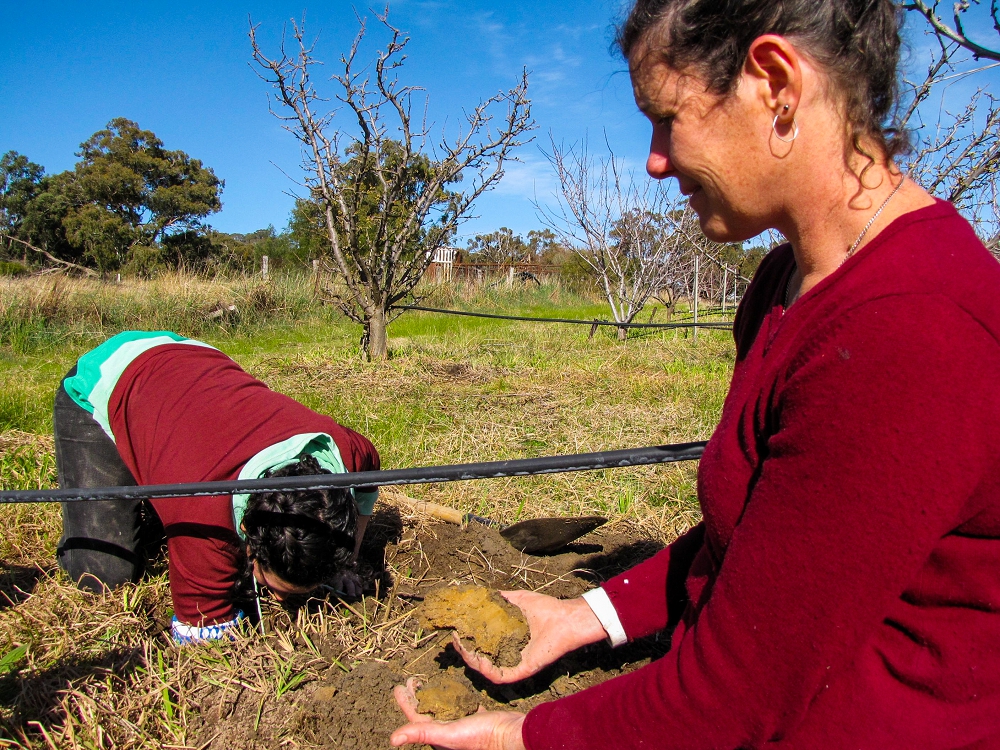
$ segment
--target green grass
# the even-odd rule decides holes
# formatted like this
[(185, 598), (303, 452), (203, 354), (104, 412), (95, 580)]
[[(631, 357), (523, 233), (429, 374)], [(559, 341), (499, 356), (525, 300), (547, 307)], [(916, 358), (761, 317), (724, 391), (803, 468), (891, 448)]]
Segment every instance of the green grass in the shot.
[[(266, 293), (252, 283), (180, 279), (121, 286), (79, 282), (60, 288), (35, 280), (0, 280), (0, 483), (4, 489), (52, 487), (56, 482), (51, 433), (51, 403), (60, 379), (83, 352), (129, 326), (177, 330), (219, 347), (267, 384), (369, 436), (381, 453), (385, 469), (587, 452), (705, 439), (717, 424), (735, 358), (729, 331), (702, 331), (697, 342), (683, 330), (641, 331), (622, 343), (608, 328), (589, 338), (590, 327), (490, 320), (409, 311), (389, 326), (390, 360), (375, 364), (362, 359), (359, 344), (361, 327), (311, 300), (307, 284), (281, 279)], [(165, 652), (152, 624), (171, 612), (164, 570), (138, 584), (99, 598), (81, 593), (56, 570), (54, 555), (61, 528), (57, 505), (0, 506), (0, 559), (8, 569), (3, 589), (14, 602), (0, 602), (0, 654), (35, 687), (8, 701), (0, 674), (0, 739), (24, 730), (27, 721), (39, 721), (56, 736), (81, 738), (73, 747), (100, 747), (101, 726), (115, 732), (124, 748), (184, 744), (192, 673), (223, 684), (270, 675), (256, 687), (262, 694), (285, 696), (302, 682), (304, 665), (284, 652), (265, 657), (246, 644), (229, 651)], [(695, 463), (408, 487), (405, 493), (508, 523), (531, 516), (603, 514), (614, 520), (628, 518), (664, 541), (698, 521)], [(609, 317), (599, 303), (555, 287), (516, 289), (437, 288), (425, 305), (517, 315), (589, 319)], [(244, 299), (240, 320), (205, 319), (213, 304)], [(29, 746), (53, 746), (31, 729)]]
[[(308, 294), (288, 279), (273, 283), (265, 295), (251, 280), (225, 284), (180, 278), (154, 285), (37, 285), (20, 292), (30, 303), (19, 330), (11, 303), (6, 305), (6, 338), (0, 346), (0, 430), (46, 435), (51, 431), (51, 400), (62, 376), (82, 353), (133, 321), (196, 335), (226, 352), (270, 385), (370, 436), (382, 452), (385, 467), (400, 467), (589, 451), (706, 438), (717, 421), (734, 359), (729, 332), (702, 331), (698, 343), (684, 330), (643, 331), (623, 344), (610, 329), (601, 329), (591, 338), (588, 326), (515, 322), (408, 311), (389, 326), (390, 361), (369, 364), (360, 357), (360, 326), (336, 314), (330, 307), (308, 303)], [(509, 480), (502, 501), (487, 483), (412, 489), (458, 505), (503, 516), (531, 513), (538, 504), (573, 510), (606, 510), (620, 505), (604, 497), (608, 491), (636, 497), (620, 507), (631, 509), (655, 498), (693, 498), (684, 468), (658, 470), (671, 487), (631, 488), (643, 470), (617, 472), (623, 479), (566, 477)], [(600, 304), (557, 287), (498, 289), (438, 287), (426, 298), (426, 305), (518, 315), (588, 319), (608, 316)], [(232, 324), (207, 321), (192, 312), (212, 306), (204, 300), (248, 298), (256, 294), (266, 296), (259, 309), (283, 311)]]

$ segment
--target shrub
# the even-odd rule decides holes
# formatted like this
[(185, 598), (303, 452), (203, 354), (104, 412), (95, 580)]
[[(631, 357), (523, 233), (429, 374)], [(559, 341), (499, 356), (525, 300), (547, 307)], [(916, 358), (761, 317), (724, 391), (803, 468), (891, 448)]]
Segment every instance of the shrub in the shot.
[(0, 276), (9, 277), (16, 277), (28, 275), (29, 271), (27, 267), (22, 262), (4, 260), (0, 262)]

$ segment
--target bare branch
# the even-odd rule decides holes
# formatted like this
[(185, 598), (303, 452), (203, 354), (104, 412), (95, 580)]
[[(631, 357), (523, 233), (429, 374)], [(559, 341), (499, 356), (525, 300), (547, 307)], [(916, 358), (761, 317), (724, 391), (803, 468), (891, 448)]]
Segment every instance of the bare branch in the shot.
[[(938, 2), (929, 5), (923, 0), (911, 0), (901, 5), (905, 10), (917, 12), (925, 18), (937, 35), (948, 39), (972, 53), (976, 59), (984, 58), (1000, 61), (1000, 51), (988, 48), (970, 39), (965, 32), (961, 14), (967, 11), (970, 5), (968, 0), (960, 0), (954, 4), (954, 27), (950, 27), (936, 13)], [(998, 21), (998, 9), (997, 0), (991, 0), (991, 15), (996, 29), (1000, 34), (1000, 21)]]
[(97, 279), (100, 275), (93, 270), (77, 264), (57, 258), (46, 251), (18, 238), (5, 234), (0, 234), (0, 240), (5, 240), (11, 244), (15, 242), (34, 252), (42, 255), (51, 262), (79, 272)]
[[(898, 123), (912, 132), (915, 148), (902, 165), (913, 179), (934, 195), (951, 202), (971, 221), (984, 242), (988, 244), (996, 235), (1000, 220), (995, 199), (997, 173), (1000, 166), (1000, 110), (997, 99), (985, 89), (979, 89), (959, 111), (951, 112), (944, 107), (949, 83), (973, 75), (1000, 63), (969, 69), (962, 59), (964, 50), (971, 50), (952, 34), (945, 33), (933, 23), (932, 28), (941, 50), (933, 56), (924, 79), (919, 85), (907, 82), (910, 92), (908, 106)], [(936, 17), (938, 3), (915, 2), (903, 7)], [(960, 16), (972, 6), (968, 1), (960, 0), (954, 7), (957, 31), (964, 34)], [(933, 93), (941, 95), (933, 118), (927, 116)], [(996, 27), (997, 0), (992, 0), (991, 9)]]

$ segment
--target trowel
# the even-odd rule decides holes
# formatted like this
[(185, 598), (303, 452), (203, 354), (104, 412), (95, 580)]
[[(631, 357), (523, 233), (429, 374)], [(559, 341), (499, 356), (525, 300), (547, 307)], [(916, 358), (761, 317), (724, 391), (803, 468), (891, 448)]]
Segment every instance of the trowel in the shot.
[(431, 502), (419, 501), (401, 494), (394, 493), (392, 497), (399, 500), (416, 512), (424, 513), (432, 517), (462, 526), (472, 522), (478, 523), (498, 529), (500, 534), (516, 549), (527, 554), (536, 555), (550, 553), (558, 550), (607, 522), (606, 518), (598, 516), (576, 517), (557, 517), (530, 519), (507, 526), (503, 526), (492, 520), (471, 514), (464, 514), (456, 509)]

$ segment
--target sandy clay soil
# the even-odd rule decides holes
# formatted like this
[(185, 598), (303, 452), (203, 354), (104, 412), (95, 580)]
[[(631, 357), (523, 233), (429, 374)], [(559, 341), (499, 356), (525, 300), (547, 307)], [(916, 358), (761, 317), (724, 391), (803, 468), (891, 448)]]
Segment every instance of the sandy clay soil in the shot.
[[(567, 656), (535, 677), (514, 685), (495, 686), (464, 665), (451, 645), (451, 630), (435, 629), (424, 611), (424, 603), (459, 585), (481, 597), (489, 590), (529, 589), (564, 598), (576, 596), (655, 553), (661, 546), (625, 522), (599, 529), (557, 554), (534, 558), (514, 550), (495, 530), (473, 523), (464, 528), (407, 515), (385, 504), (374, 516), (363, 554), (370, 569), (374, 597), (348, 603), (366, 622), (399, 623), (395, 636), (363, 654), (343, 650), (342, 644), (313, 642), (330, 665), (317, 672), (317, 677), (278, 698), (221, 688), (202, 701), (195, 725), (194, 747), (215, 748), (333, 747), (360, 750), (389, 748), (388, 735), (405, 722), (392, 697), (392, 688), (415, 674), (423, 683), (420, 705), (441, 718), (456, 718), (478, 708), (527, 710), (540, 703), (575, 692), (638, 668), (665, 652), (663, 642), (642, 641), (613, 650), (602, 642)], [(505, 613), (516, 630), (519, 610)], [(500, 658), (509, 663), (509, 652)]]

